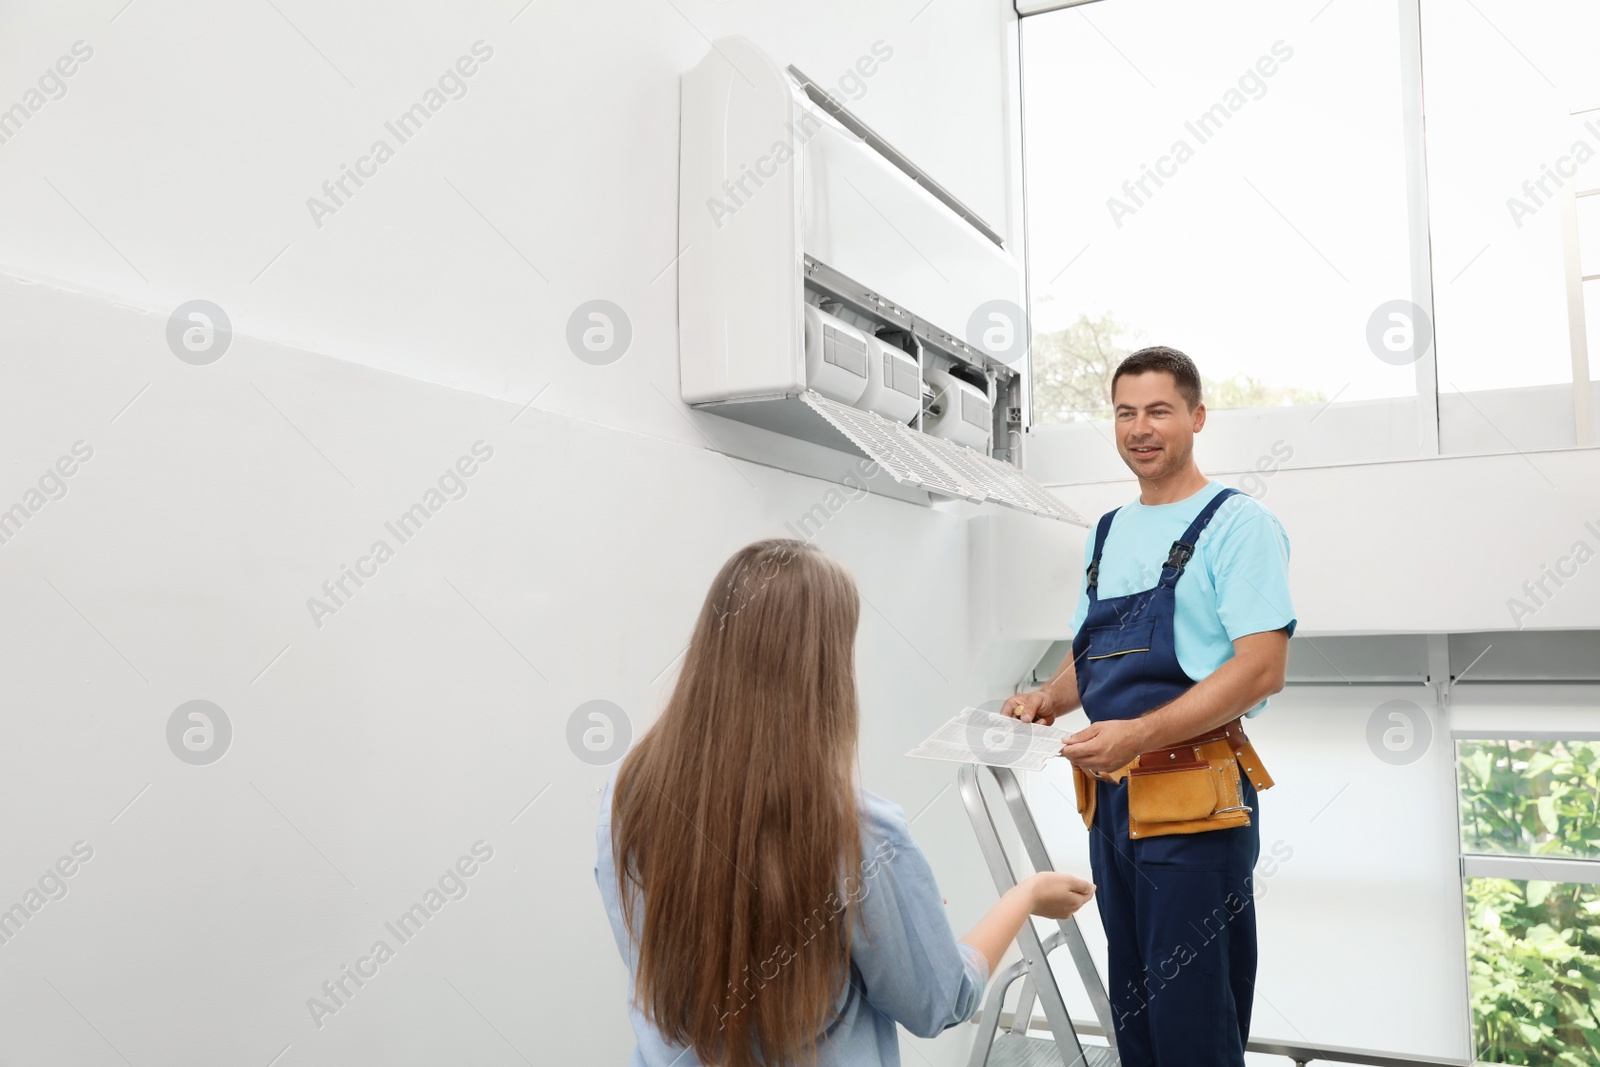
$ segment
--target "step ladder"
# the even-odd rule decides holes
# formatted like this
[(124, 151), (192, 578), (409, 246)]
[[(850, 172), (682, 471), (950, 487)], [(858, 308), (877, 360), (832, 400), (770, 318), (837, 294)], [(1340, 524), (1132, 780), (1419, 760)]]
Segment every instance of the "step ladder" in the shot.
[[(987, 994), (981, 1016), (980, 1031), (969, 1060), (969, 1067), (1116, 1067), (1121, 1063), (1116, 1050), (1111, 1011), (1104, 985), (1074, 917), (1058, 921), (1058, 929), (1041, 938), (1033, 921), (1025, 922), (1016, 940), (1023, 957), (997, 975)], [(1015, 773), (1010, 768), (967, 764), (958, 771), (959, 791), (998, 891), (1002, 894), (1019, 884), (980, 782), (981, 771), (991, 774), (1034, 871), (1053, 871), (1053, 867)], [(1049, 962), (1050, 953), (1064, 944), (1068, 948), (1103, 1033), (1112, 1044), (1108, 1047), (1081, 1044)], [(1001, 1009), (1009, 988), (1019, 979), (1023, 982), (1010, 1029), (1001, 1033)], [(1041, 1005), (1054, 1039), (1030, 1037), (1027, 1032), (1036, 998)]]

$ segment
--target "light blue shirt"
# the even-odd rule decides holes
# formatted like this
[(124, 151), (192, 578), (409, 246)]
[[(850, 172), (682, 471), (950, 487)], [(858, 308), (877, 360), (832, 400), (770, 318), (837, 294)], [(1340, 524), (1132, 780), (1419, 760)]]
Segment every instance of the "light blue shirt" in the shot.
[[(945, 913), (940, 893), (925, 857), (912, 838), (901, 807), (865, 791), (858, 798), (863, 846), (863, 865), (846, 879), (839, 899), (851, 901), (854, 918), (848, 981), (834, 1016), (819, 1038), (817, 1067), (893, 1067), (900, 1063), (896, 1023), (924, 1038), (970, 1018), (979, 1008), (989, 974), (987, 959), (973, 946), (956, 941)], [(702, 1063), (692, 1052), (667, 1043), (645, 1018), (633, 999), (638, 960), (637, 944), (623, 927), (610, 830), (614, 773), (604, 792), (598, 820), (596, 878), (618, 948), (629, 970), (629, 1013), (637, 1043), (629, 1067), (696, 1067)], [(635, 909), (636, 922), (642, 920), (642, 909)]]
[[(1288, 585), (1289, 540), (1279, 520), (1259, 500), (1240, 492), (1221, 504), (1196, 543), (1195, 552), (1175, 586), (1175, 652), (1181, 668), (1194, 680), (1201, 681), (1234, 655), (1232, 641), (1248, 634), (1287, 628), (1291, 638), (1297, 623)], [(1117, 511), (1107, 536), (1098, 573), (1097, 595), (1101, 598), (1126, 595), (1155, 587), (1172, 545), (1204, 507), (1225, 485), (1212, 479), (1207, 486), (1184, 500), (1162, 505), (1144, 505), (1137, 499)], [(1072, 630), (1076, 634), (1087, 614), (1087, 564), (1093, 549), (1094, 526), (1090, 530)], [(1265, 699), (1245, 713), (1253, 717), (1268, 705)]]

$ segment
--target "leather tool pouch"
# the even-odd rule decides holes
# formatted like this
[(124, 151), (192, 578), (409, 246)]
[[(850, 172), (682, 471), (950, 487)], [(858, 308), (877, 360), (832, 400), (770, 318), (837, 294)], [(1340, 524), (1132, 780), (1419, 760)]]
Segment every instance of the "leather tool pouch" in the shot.
[[(1130, 837), (1137, 839), (1172, 834), (1185, 834), (1250, 825), (1250, 809), (1243, 803), (1241, 775), (1247, 776), (1259, 793), (1275, 784), (1240, 726), (1235, 723), (1224, 729), (1222, 737), (1145, 754), (1107, 779), (1120, 782), (1127, 775)], [(1097, 786), (1095, 777), (1073, 766), (1076, 807), (1086, 827), (1092, 829), (1097, 807)]]
[(1072, 771), (1076, 797), (1077, 808), (1086, 828), (1092, 829), (1096, 810), (1097, 793), (1096, 780), (1074, 765)]
[(1234, 728), (1225, 738), (1142, 754), (1127, 778), (1130, 837), (1136, 839), (1173, 834), (1186, 834), (1250, 825), (1250, 810), (1242, 800), (1241, 765), (1247, 766), (1252, 782), (1259, 791), (1273, 784), (1241, 730)]
[[(1223, 768), (1196, 756), (1197, 748), (1181, 753), (1166, 753), (1167, 757), (1158, 761), (1148, 756), (1141, 756), (1139, 763), (1129, 774), (1127, 786), (1130, 819), (1142, 823), (1168, 823), (1207, 819), (1219, 808), (1233, 807), (1239, 804), (1236, 772), (1230, 782)], [(1231, 783), (1234, 795), (1229, 796), (1226, 789)], [(1234, 762), (1231, 758), (1224, 762), (1229, 765)]]

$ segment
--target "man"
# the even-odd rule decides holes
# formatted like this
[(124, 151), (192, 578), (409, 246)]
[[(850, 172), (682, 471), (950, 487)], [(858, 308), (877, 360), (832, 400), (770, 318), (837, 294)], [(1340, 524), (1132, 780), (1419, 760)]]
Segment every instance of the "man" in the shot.
[(1124, 1067), (1243, 1067), (1257, 959), (1251, 874), (1261, 847), (1256, 791), (1272, 784), (1243, 733), (1241, 715), (1256, 715), (1283, 686), (1288, 643), (1296, 624), (1287, 582), (1288, 540), (1276, 518), (1256, 500), (1204, 477), (1193, 459), (1193, 439), (1206, 423), (1198, 370), (1186, 354), (1155, 346), (1134, 353), (1120, 364), (1111, 383), (1118, 452), (1140, 481), (1139, 499), (1102, 517), (1095, 532), (1074, 623), (1073, 654), (1043, 688), (1007, 700), (1006, 713), (1045, 724), (1082, 705), (1091, 725), (1067, 738), (1061, 752), (1073, 763), (1081, 813), (1091, 826), (1090, 853), (1099, 909), (1108, 940), (1109, 990), (1118, 1046)]

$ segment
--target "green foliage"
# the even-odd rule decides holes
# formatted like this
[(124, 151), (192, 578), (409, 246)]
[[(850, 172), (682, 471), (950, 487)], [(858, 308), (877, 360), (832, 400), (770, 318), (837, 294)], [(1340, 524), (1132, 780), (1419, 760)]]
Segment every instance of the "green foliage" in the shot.
[(1600, 858), (1600, 742), (1568, 742), (1462, 741), (1457, 755), (1460, 768), (1464, 846), (1466, 851), (1526, 855), (1554, 855), (1579, 858)]
[(1055, 332), (1035, 334), (1032, 340), (1033, 382), (1033, 406), (1036, 420), (1045, 424), (1111, 418), (1110, 384), (1117, 365), (1140, 345), (1129, 329), (1109, 312), (1093, 320), (1081, 315), (1073, 325)]
[[(1059, 331), (1035, 334), (1032, 340), (1034, 413), (1039, 423), (1058, 423), (1111, 418), (1110, 389), (1112, 377), (1121, 361), (1146, 342), (1110, 311), (1094, 319), (1082, 314), (1075, 323)], [(1246, 375), (1237, 374), (1221, 380), (1202, 376), (1202, 397), (1209, 410), (1319, 403), (1325, 399), (1320, 392), (1268, 385)]]
[(1206, 406), (1210, 410), (1236, 409), (1325, 403), (1326, 398), (1321, 391), (1269, 385), (1247, 375), (1237, 374), (1224, 379), (1216, 380), (1203, 378), (1202, 390)]
[[(1469, 878), (1466, 888), (1471, 999), (1479, 1057), (1483, 1062), (1538, 1067), (1595, 1067), (1600, 1059), (1600, 886), (1532, 881)], [(1589, 858), (1600, 856), (1600, 742), (1462, 741), (1457, 747), (1465, 851)]]

